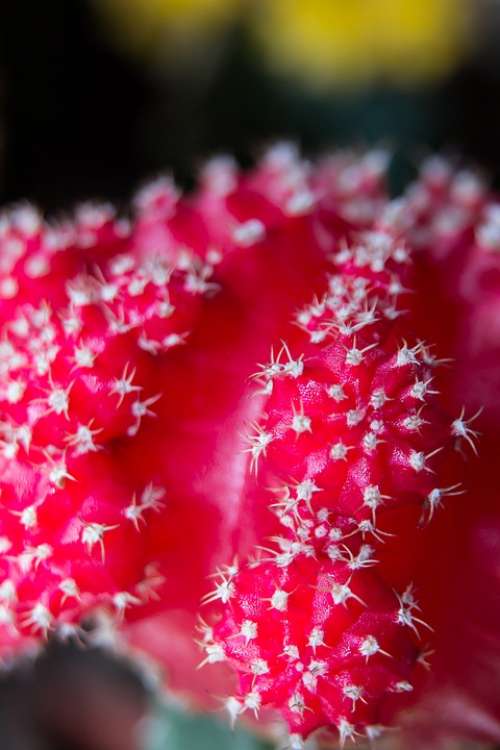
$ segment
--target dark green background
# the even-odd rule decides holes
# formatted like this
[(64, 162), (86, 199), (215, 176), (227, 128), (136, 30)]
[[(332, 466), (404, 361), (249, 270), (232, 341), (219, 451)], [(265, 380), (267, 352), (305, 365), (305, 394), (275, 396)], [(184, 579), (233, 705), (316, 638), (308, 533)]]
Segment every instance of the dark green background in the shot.
[(313, 95), (293, 81), (274, 80), (258, 62), (240, 30), (234, 28), (212, 73), (206, 76), (206, 66), (194, 66), (182, 76), (156, 70), (119, 52), (113, 45), (88, 0), (5, 0), (0, 10), (0, 131), (3, 143), (0, 165), (0, 203), (27, 197), (54, 211), (85, 197), (120, 199), (127, 199), (137, 182), (164, 169), (173, 169), (177, 178), (188, 185), (201, 159), (215, 151), (230, 150), (245, 163), (252, 159), (259, 147), (277, 137), (292, 137), (310, 153), (335, 145), (385, 143), (394, 148), (398, 156), (394, 173), (396, 188), (410, 174), (421, 155), (430, 149), (446, 147), (485, 167), (496, 177), (500, 174), (500, 66), (496, 42), (498, 26), (488, 20), (483, 26), (491, 29), (451, 77), (425, 89), (398, 91), (380, 81), (369, 90), (339, 94), (331, 91)]

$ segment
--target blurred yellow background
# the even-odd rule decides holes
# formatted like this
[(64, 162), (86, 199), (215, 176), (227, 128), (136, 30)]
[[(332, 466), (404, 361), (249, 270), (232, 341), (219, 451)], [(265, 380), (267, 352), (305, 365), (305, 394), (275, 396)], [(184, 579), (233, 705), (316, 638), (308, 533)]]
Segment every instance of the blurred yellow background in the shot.
[(448, 73), (471, 40), (473, 2), (462, 0), (165, 0), (94, 0), (112, 24), (118, 39), (131, 49), (151, 58), (176, 54), (180, 48), (194, 57), (199, 51), (196, 44), (201, 39), (224, 33), (233, 24), (243, 25), (257, 52), (263, 55), (274, 70), (295, 75), (315, 86), (339, 85), (344, 86), (369, 82), (372, 78), (383, 77), (406, 85)]

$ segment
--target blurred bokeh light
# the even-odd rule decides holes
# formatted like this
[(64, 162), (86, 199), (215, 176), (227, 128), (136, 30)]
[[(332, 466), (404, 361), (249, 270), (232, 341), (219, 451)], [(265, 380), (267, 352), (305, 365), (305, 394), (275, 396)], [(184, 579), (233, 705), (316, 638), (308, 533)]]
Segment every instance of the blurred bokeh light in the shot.
[(7, 1), (3, 8), (4, 39), (0, 48), (0, 186), (2, 203), (31, 198), (46, 209), (59, 210), (88, 197), (120, 200), (128, 196), (138, 181), (162, 171), (172, 171), (183, 184), (189, 184), (203, 159), (214, 152), (229, 150), (245, 162), (251, 160), (262, 146), (276, 138), (291, 137), (310, 152), (345, 144), (383, 143), (397, 151), (395, 175), (401, 183), (425, 150), (446, 147), (484, 165), (496, 176), (500, 162), (500, 101), (497, 95), (500, 64), (496, 41), (500, 27), (499, 3), (494, 0), (349, 0), (187, 0), (55, 0), (44, 3)]

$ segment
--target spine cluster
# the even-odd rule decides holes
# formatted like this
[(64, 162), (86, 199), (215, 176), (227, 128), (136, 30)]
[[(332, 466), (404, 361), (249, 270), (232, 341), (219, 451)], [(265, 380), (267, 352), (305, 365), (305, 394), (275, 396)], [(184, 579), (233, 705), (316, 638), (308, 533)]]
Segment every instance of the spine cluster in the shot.
[[(44, 272), (58, 289), (52, 303), (38, 295), (24, 302), (23, 274), (32, 266), (32, 242), (17, 237), (16, 263), (9, 271), (19, 282), (19, 290), (10, 296), (11, 314), (1, 325), (0, 380), (0, 544), (1, 548), (0, 621), (3, 657), (29, 639), (46, 635), (51, 630), (71, 634), (85, 614), (102, 607), (122, 618), (126, 610), (156, 597), (164, 582), (154, 550), (149, 549), (147, 527), (152, 522), (165, 525), (166, 489), (156, 476), (141, 480), (123, 461), (123, 452), (144, 451), (140, 434), (144, 422), (153, 418), (161, 396), (161, 372), (170, 351), (184, 343), (197, 317), (201, 299), (210, 286), (193, 265), (189, 270), (174, 270), (159, 259), (140, 264), (129, 254), (115, 255), (92, 274), (83, 271), (63, 277), (57, 269), (61, 262), (73, 268), (70, 249), (60, 249), (48, 259)], [(47, 248), (48, 238), (39, 227), (38, 249)], [(18, 232), (19, 214), (12, 219)], [(12, 237), (3, 242), (12, 248)]]
[(388, 553), (393, 544), (413, 544), (419, 528), (429, 523), (447, 497), (461, 494), (456, 452), (468, 443), (475, 450), (474, 416), (443, 414), (436, 382), (440, 362), (427, 344), (416, 338), (400, 300), (408, 295), (403, 283), (409, 255), (402, 244), (385, 232), (370, 232), (333, 255), (335, 266), (326, 295), (297, 313), (298, 332), (289, 343), (282, 342), (256, 376), (265, 403), (249, 438), (248, 512), (257, 530), (258, 544), (251, 556), (222, 569), (205, 603), (217, 603), (209, 621), (201, 625), (205, 663), (228, 662), (238, 674), (238, 692), (226, 702), (233, 719), (248, 710), (257, 715), (262, 707), (278, 710), (289, 727), (291, 747), (297, 748), (314, 729), (335, 731), (341, 743), (358, 735), (374, 739), (419, 682), (432, 629), (416, 600), (411, 581), (398, 588), (402, 572)]

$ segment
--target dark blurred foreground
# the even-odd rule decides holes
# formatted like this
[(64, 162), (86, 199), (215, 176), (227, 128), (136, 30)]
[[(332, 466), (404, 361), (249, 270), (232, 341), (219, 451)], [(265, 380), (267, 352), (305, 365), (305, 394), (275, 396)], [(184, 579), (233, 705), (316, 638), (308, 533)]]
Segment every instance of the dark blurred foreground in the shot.
[(197, 715), (170, 704), (166, 705), (158, 690), (151, 687), (148, 680), (130, 662), (103, 649), (53, 641), (38, 659), (23, 661), (13, 672), (5, 672), (0, 678), (0, 750), (272, 750), (271, 746), (241, 728), (231, 729), (225, 720), (222, 711), (216, 715)]
[(126, 663), (107, 655), (98, 649), (83, 650), (80, 646), (52, 642), (42, 656), (33, 662), (27, 661), (11, 673), (4, 674), (0, 681), (0, 747), (4, 750), (139, 750), (139, 724), (151, 706), (151, 698), (137, 673)]

